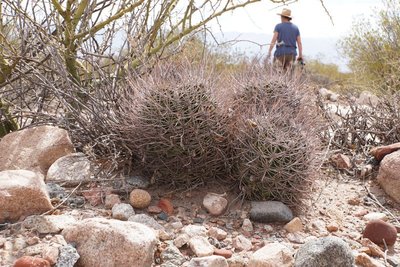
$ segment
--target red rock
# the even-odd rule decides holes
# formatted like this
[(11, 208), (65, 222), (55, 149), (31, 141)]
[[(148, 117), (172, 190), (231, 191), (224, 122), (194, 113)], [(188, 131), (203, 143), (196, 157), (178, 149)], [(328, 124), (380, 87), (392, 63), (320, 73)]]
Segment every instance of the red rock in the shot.
[(350, 169), (352, 166), (351, 161), (349, 157), (343, 154), (336, 154), (332, 156), (331, 159), (337, 168), (342, 169)]
[(378, 161), (381, 161), (385, 156), (394, 152), (398, 150), (400, 150), (400, 142), (398, 143), (393, 144), (386, 146), (381, 146), (373, 148), (370, 150), (370, 154), (374, 156)]
[(219, 249), (215, 248), (214, 251), (214, 255), (222, 256), (226, 258), (231, 258), (233, 254), (231, 250), (223, 249)]
[(87, 201), (88, 200), (91, 205), (93, 206), (97, 206), (101, 204), (102, 204), (102, 200), (103, 192), (101, 188), (92, 188), (88, 190), (81, 193)]
[(165, 212), (170, 215), (172, 215), (174, 211), (174, 209), (173, 205), (169, 199), (163, 198), (158, 202), (157, 206), (163, 210)]
[(51, 266), (49, 262), (46, 260), (41, 258), (29, 256), (25, 256), (20, 258), (14, 263), (14, 267), (49, 267)]
[(397, 236), (397, 231), (395, 227), (391, 224), (383, 221), (381, 220), (373, 220), (375, 221), (371, 221), (367, 224), (365, 229), (363, 233), (363, 238), (367, 238), (369, 239), (376, 244), (380, 245), (384, 244), (383, 240), (386, 240), (385, 241), (388, 246), (392, 246), (396, 242)]

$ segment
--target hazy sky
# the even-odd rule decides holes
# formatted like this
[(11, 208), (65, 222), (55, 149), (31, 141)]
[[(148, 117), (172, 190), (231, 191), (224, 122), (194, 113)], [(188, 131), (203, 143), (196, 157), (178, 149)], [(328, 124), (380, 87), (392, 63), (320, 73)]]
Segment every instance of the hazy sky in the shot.
[[(325, 6), (329, 11), (333, 18), (334, 26), (325, 12), (319, 0), (300, 0), (298, 2), (288, 6), (292, 10), (293, 22), (299, 26), (302, 36), (307, 37), (318, 37), (322, 38), (329, 37), (339, 37), (344, 35), (349, 32), (354, 18), (363, 15), (370, 16), (377, 7), (383, 7), (381, 0), (324, 0)], [(244, 9), (234, 11), (233, 13), (224, 15), (220, 20), (221, 27), (224, 32), (234, 32), (272, 33), (275, 23), (280, 22), (280, 18), (276, 14), (282, 10), (283, 6), (275, 5), (268, 0), (264, 0), (258, 3), (248, 6)], [(215, 23), (212, 30), (217, 30)]]

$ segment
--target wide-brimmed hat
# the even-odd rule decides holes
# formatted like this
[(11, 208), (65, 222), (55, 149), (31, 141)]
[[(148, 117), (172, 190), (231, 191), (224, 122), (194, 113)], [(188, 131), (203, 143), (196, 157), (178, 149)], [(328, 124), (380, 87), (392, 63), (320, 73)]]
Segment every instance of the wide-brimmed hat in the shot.
[(282, 12), (277, 14), (278, 15), (292, 19), (291, 12), (291, 10), (286, 8), (283, 8)]

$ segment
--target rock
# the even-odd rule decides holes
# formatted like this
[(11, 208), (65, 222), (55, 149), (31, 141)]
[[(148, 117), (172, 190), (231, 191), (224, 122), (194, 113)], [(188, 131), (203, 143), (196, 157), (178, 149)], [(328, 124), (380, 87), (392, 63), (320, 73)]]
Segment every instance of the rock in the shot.
[(128, 185), (132, 186), (133, 188), (144, 189), (148, 188), (150, 184), (150, 179), (146, 178), (147, 177), (137, 176), (128, 176), (130, 177), (126, 177), (126, 181)]
[(333, 222), (329, 223), (326, 227), (326, 229), (330, 232), (337, 232), (339, 230), (339, 226), (336, 222)]
[(158, 214), (157, 217), (157, 218), (161, 220), (166, 221), (168, 220), (168, 214), (164, 212), (162, 212)]
[(384, 157), (385, 158), (381, 161), (377, 179), (379, 183), (386, 193), (391, 197), (397, 202), (400, 203), (400, 151), (396, 151)]
[(174, 212), (174, 207), (172, 203), (169, 199), (163, 198), (161, 199), (160, 199), (157, 205), (160, 209), (169, 215), (172, 215)]
[(183, 266), (181, 265), (185, 262), (185, 258), (176, 246), (170, 244), (167, 248), (162, 251), (160, 256), (163, 263), (168, 263), (172, 264), (176, 266)]
[(94, 187), (95, 188), (91, 188), (82, 192), (83, 197), (90, 203), (90, 205), (94, 206), (94, 207), (99, 205), (103, 203), (103, 195), (104, 193), (102, 188), (98, 188)]
[(244, 236), (243, 235), (239, 235), (233, 239), (233, 243), (232, 244), (234, 248), (238, 251), (247, 251), (252, 249), (252, 245), (251, 241)]
[(400, 142), (385, 146), (383, 146), (375, 147), (371, 149), (369, 153), (377, 160), (380, 161), (387, 155), (388, 155), (398, 150), (400, 150)]
[(128, 218), (128, 221), (139, 223), (143, 224), (155, 230), (164, 230), (164, 227), (158, 223), (155, 219), (145, 214), (137, 214)]
[(364, 91), (358, 96), (360, 97), (356, 100), (356, 104), (359, 105), (364, 105), (376, 107), (379, 103), (379, 98), (375, 95), (370, 92), (366, 91)]
[(331, 159), (335, 166), (339, 169), (347, 169), (345, 170), (351, 169), (352, 166), (351, 161), (349, 157), (343, 154), (336, 154), (332, 156)]
[(375, 212), (373, 213), (369, 213), (363, 216), (363, 219), (367, 221), (380, 220), (387, 221), (387, 215), (383, 213), (379, 213)]
[(187, 234), (190, 238), (196, 236), (200, 236), (207, 237), (207, 231), (205, 227), (204, 226), (192, 225), (188, 225), (183, 228), (182, 228), (181, 232)]
[(186, 234), (181, 234), (177, 236), (174, 240), (174, 245), (179, 248), (180, 248), (189, 243), (190, 237)]
[(8, 221), (17, 221), (22, 216), (27, 216), (35, 214), (40, 214), (50, 210), (53, 208), (46, 190), (46, 187), (41, 174), (25, 170), (11, 170), (0, 172), (0, 223)]
[(330, 95), (328, 99), (329, 100), (332, 102), (337, 102), (340, 96), (339, 94), (334, 93)]
[(130, 204), (135, 208), (142, 209), (147, 208), (150, 204), (151, 200), (151, 196), (150, 195), (147, 191), (140, 189), (134, 189), (130, 194)]
[(74, 217), (70, 215), (47, 215), (43, 216), (37, 215), (33, 215), (26, 218), (21, 225), (27, 229), (37, 230), (36, 231), (41, 234), (51, 234), (58, 233), (66, 227), (76, 221)]
[(373, 170), (373, 165), (369, 164), (368, 165), (362, 166), (360, 170), (360, 176), (361, 178), (365, 178), (371, 174), (372, 174)]
[(160, 207), (156, 206), (149, 206), (147, 211), (152, 214), (158, 214), (162, 212), (163, 211)]
[(57, 184), (51, 183), (46, 183), (46, 188), (49, 195), (50, 199), (56, 198), (61, 200), (68, 196), (68, 194), (64, 188)]
[(133, 208), (130, 204), (122, 203), (118, 203), (120, 204), (115, 204), (112, 208), (112, 217), (119, 220), (126, 221), (132, 216), (135, 215), (135, 212)]
[(249, 261), (248, 257), (243, 256), (245, 255), (239, 254), (233, 254), (233, 256), (227, 260), (229, 267), (245, 267), (247, 266)]
[(325, 88), (320, 88), (319, 91), (320, 96), (324, 99), (327, 100), (331, 100), (329, 101), (336, 102), (338, 99), (339, 95), (330, 90), (329, 90)]
[(280, 202), (276, 201), (268, 201), (256, 202), (252, 201), (251, 204), (250, 219), (254, 221), (263, 223), (282, 222), (290, 222), (293, 218), (293, 214), (291, 210), (284, 204)]
[(354, 257), (350, 248), (346, 242), (341, 239), (337, 237), (324, 237), (309, 241), (302, 246), (300, 248), (296, 254), (294, 266), (297, 267), (305, 267), (303, 266), (312, 267), (352, 267), (354, 262)]
[(227, 232), (219, 228), (215, 227), (211, 227), (208, 231), (207, 233), (209, 237), (212, 237), (220, 241), (224, 240), (227, 236)]
[(49, 262), (52, 267), (57, 261), (59, 256), (59, 251), (58, 247), (54, 246), (47, 246), (42, 252), (42, 258), (43, 258)]
[(264, 229), (266, 233), (270, 233), (274, 232), (274, 228), (270, 225), (264, 225), (263, 229)]
[(293, 250), (280, 243), (271, 243), (266, 245), (262, 248), (256, 251), (251, 257), (247, 266), (250, 267), (289, 267), (293, 266), (294, 260), (293, 256), (294, 252)]
[(9, 170), (29, 170), (46, 174), (50, 166), (59, 158), (74, 152), (74, 148), (66, 130), (51, 126), (41, 126), (39, 127), (30, 128), (8, 134), (1, 139), (0, 144), (0, 151), (7, 151), (7, 153), (0, 153), (0, 171)]
[(395, 227), (391, 224), (383, 221), (381, 220), (375, 220), (367, 223), (363, 233), (363, 238), (367, 238), (369, 239), (376, 244), (380, 245), (384, 244), (383, 240), (386, 240), (385, 241), (388, 246), (392, 246), (396, 242), (397, 236), (397, 231)]
[(41, 258), (29, 256), (25, 256), (20, 258), (14, 263), (13, 267), (49, 267), (51, 266), (49, 262), (46, 260)]
[(368, 249), (366, 253), (371, 256), (384, 258), (385, 256), (385, 254), (380, 247), (367, 238), (363, 238), (360, 242), (363, 246), (363, 247)]
[(301, 221), (298, 217), (296, 217), (293, 219), (288, 223), (284, 226), (284, 228), (287, 232), (292, 233), (299, 232), (303, 230), (303, 225)]
[(105, 198), (105, 202), (104, 204), (106, 209), (112, 209), (116, 204), (120, 204), (121, 202), (119, 195), (115, 194), (107, 194)]
[(73, 246), (69, 245), (65, 245), (59, 248), (59, 254), (57, 262), (55, 266), (56, 267), (74, 267), (76, 262), (77, 262), (80, 257), (77, 251)]
[(58, 159), (52, 164), (48, 170), (46, 177), (46, 181), (57, 182), (62, 182), (69, 186), (73, 186), (78, 185), (81, 181), (85, 181), (90, 179), (91, 175), (91, 163), (88, 159), (85, 154), (81, 153), (73, 153), (62, 157)]
[(215, 248), (214, 251), (214, 255), (223, 256), (221, 257), (227, 258), (227, 259), (232, 257), (233, 253), (231, 250), (225, 249), (221, 249)]
[(214, 216), (218, 216), (224, 213), (227, 207), (228, 203), (227, 199), (218, 194), (213, 193), (209, 193), (204, 197), (203, 201), (203, 205), (208, 212), (212, 215)]
[(378, 260), (373, 259), (366, 254), (364, 253), (360, 253), (356, 255), (355, 260), (355, 261), (358, 266), (365, 267), (384, 267), (386, 266), (382, 264), (377, 261)]
[(189, 246), (196, 256), (201, 257), (213, 255), (214, 251), (214, 246), (211, 245), (207, 239), (207, 238), (200, 236), (196, 236), (189, 239)]
[(254, 228), (253, 230), (253, 225), (251, 221), (250, 220), (246, 218), (246, 219), (243, 220), (242, 226), (242, 230), (246, 232), (250, 232), (249, 233), (253, 232)]
[(69, 226), (63, 230), (62, 234), (68, 243), (75, 242), (80, 258), (78, 262), (78, 266), (105, 266), (134, 267), (151, 266), (153, 263), (153, 257), (157, 242), (155, 231), (144, 225), (138, 223), (115, 220), (109, 220), (102, 218), (89, 218), (81, 221)]
[(224, 257), (220, 256), (213, 255), (213, 256), (204, 257), (196, 258), (192, 258), (189, 263), (188, 267), (228, 267), (228, 265), (227, 261)]

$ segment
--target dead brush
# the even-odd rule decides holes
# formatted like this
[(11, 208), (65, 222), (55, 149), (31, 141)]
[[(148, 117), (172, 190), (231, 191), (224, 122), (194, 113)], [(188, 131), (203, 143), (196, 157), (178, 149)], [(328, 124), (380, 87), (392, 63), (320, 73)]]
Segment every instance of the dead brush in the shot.
[(176, 188), (190, 187), (212, 181), (225, 179), (230, 169), (230, 134), (227, 130), (227, 117), (222, 113), (212, 95), (212, 91), (216, 85), (216, 79), (206, 73), (203, 69), (190, 67), (164, 64), (155, 68), (151, 75), (138, 79), (131, 79), (130, 86), (131, 94), (127, 94), (121, 103), (121, 120), (118, 127), (125, 138), (125, 143), (136, 155), (136, 165), (142, 172), (152, 176), (157, 184), (168, 184)]
[[(316, 131), (318, 130), (316, 116), (311, 114), (311, 108), (307, 106), (306, 94), (294, 80), (288, 80), (284, 77), (271, 77), (267, 75), (260, 75), (254, 72), (247, 79), (242, 77), (236, 85), (237, 95), (232, 106), (236, 115), (232, 121), (235, 131), (234, 146), (236, 158), (236, 177), (239, 182), (241, 191), (247, 199), (256, 200), (277, 200), (296, 208), (300, 207), (311, 193), (310, 189), (317, 171), (318, 161), (317, 155), (319, 144)], [(242, 97), (247, 95), (252, 97)]]

